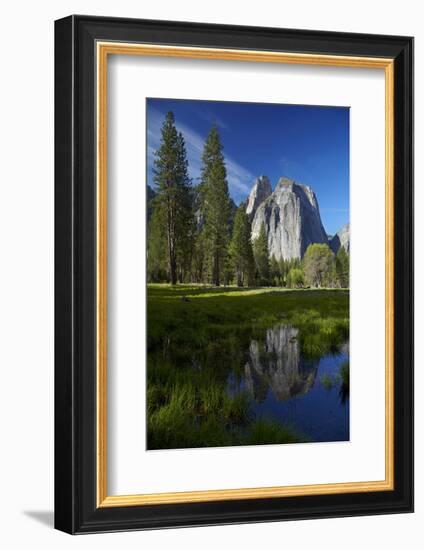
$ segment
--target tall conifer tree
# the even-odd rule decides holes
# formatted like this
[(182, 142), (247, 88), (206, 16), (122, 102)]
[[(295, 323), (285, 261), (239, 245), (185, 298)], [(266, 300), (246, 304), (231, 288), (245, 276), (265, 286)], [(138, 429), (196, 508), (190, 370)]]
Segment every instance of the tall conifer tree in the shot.
[(228, 256), (230, 208), (230, 200), (228, 188), (226, 168), (219, 135), (216, 126), (213, 126), (208, 135), (204, 148), (202, 159), (201, 184), (203, 228), (202, 230), (209, 262), (209, 271), (212, 284), (220, 286)]
[(245, 285), (249, 286), (253, 284), (254, 262), (251, 238), (251, 226), (246, 211), (246, 207), (243, 202), (237, 210), (235, 215), (230, 250), (235, 273), (237, 286), (241, 287)]
[(269, 284), (270, 273), (270, 269), (269, 254), (267, 236), (265, 226), (265, 224), (262, 224), (260, 230), (258, 238), (253, 242), (253, 252), (259, 280), (260, 285), (265, 285)]
[(178, 133), (177, 141), (178, 159), (177, 165), (179, 170), (178, 179), (180, 191), (180, 198), (178, 202), (177, 221), (177, 236), (176, 240), (179, 274), (180, 282), (187, 281), (190, 275), (196, 227), (194, 211), (194, 193), (188, 171), (188, 163), (184, 138), (182, 133)]
[(148, 223), (147, 234), (147, 272), (148, 282), (163, 282), (167, 280), (169, 272), (167, 258), (167, 243), (165, 231), (164, 232), (163, 216), (158, 204), (157, 197), (156, 197), (148, 203), (151, 210), (151, 216)]
[(156, 158), (154, 164), (154, 181), (157, 187), (156, 205), (159, 210), (158, 214), (161, 218), (166, 236), (169, 276), (171, 284), (176, 284), (179, 258), (182, 254), (182, 245), (188, 237), (191, 202), (191, 184), (188, 174), (188, 166), (183, 136), (177, 132), (174, 115), (170, 110), (166, 116), (161, 131), (161, 140), (159, 149), (155, 152)]

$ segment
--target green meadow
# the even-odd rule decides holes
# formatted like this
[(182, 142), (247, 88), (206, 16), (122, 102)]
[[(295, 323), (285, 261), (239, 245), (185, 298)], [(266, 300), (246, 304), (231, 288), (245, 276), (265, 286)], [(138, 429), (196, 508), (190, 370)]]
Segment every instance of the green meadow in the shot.
[[(249, 343), (255, 338), (261, 338), (268, 328), (281, 324), (298, 328), (297, 340), (303, 359), (316, 361), (326, 354), (336, 352), (349, 336), (349, 291), (340, 289), (295, 290), (271, 288), (259, 288), (215, 287), (184, 285), (148, 284), (148, 299), (147, 436), (147, 449), (158, 449), (307, 442), (307, 437), (290, 426), (256, 415), (251, 410), (249, 393), (245, 392), (234, 394), (228, 391), (229, 374), (242, 377)], [(340, 374), (341, 379), (348, 388), (349, 365)]]

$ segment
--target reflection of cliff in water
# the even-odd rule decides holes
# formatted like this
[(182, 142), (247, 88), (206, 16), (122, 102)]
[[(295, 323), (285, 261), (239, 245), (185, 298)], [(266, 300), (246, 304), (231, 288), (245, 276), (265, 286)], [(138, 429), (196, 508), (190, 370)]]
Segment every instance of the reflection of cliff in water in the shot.
[(245, 378), (246, 388), (256, 401), (263, 402), (267, 395), (269, 388), (277, 400), (282, 401), (307, 393), (313, 387), (319, 363), (305, 363), (300, 356), (300, 346), (298, 340), (298, 328), (282, 325), (266, 330), (265, 341), (252, 340), (249, 349), (248, 360), (245, 366)]

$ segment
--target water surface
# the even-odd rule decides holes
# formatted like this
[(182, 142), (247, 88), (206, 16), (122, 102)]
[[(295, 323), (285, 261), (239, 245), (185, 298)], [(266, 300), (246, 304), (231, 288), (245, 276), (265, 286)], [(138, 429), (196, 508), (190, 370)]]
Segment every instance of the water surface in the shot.
[(343, 384), (340, 374), (341, 367), (349, 358), (348, 343), (345, 343), (332, 353), (324, 355), (319, 359), (313, 361), (304, 359), (301, 354), (298, 329), (288, 325), (277, 325), (265, 331), (262, 338), (258, 337), (251, 340), (245, 354), (246, 358), (244, 369), (230, 372), (227, 381), (227, 391), (231, 395), (241, 392), (247, 392), (251, 398), (250, 407), (254, 417), (268, 418), (293, 427), (309, 441), (321, 442), (328, 441), (342, 441), (349, 440), (349, 392)]

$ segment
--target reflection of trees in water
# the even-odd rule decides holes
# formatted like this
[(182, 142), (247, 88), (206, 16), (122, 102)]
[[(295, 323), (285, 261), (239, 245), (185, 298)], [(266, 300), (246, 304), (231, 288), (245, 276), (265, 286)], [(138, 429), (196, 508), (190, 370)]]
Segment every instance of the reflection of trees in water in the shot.
[(247, 390), (251, 393), (256, 401), (261, 402), (265, 400), (269, 387), (277, 399), (281, 401), (296, 396), (305, 394), (311, 389), (314, 383), (319, 363), (304, 363), (300, 357), (300, 346), (298, 340), (298, 328), (281, 325), (267, 330), (264, 343), (253, 339), (250, 344), (248, 361), (245, 366), (245, 376)]

